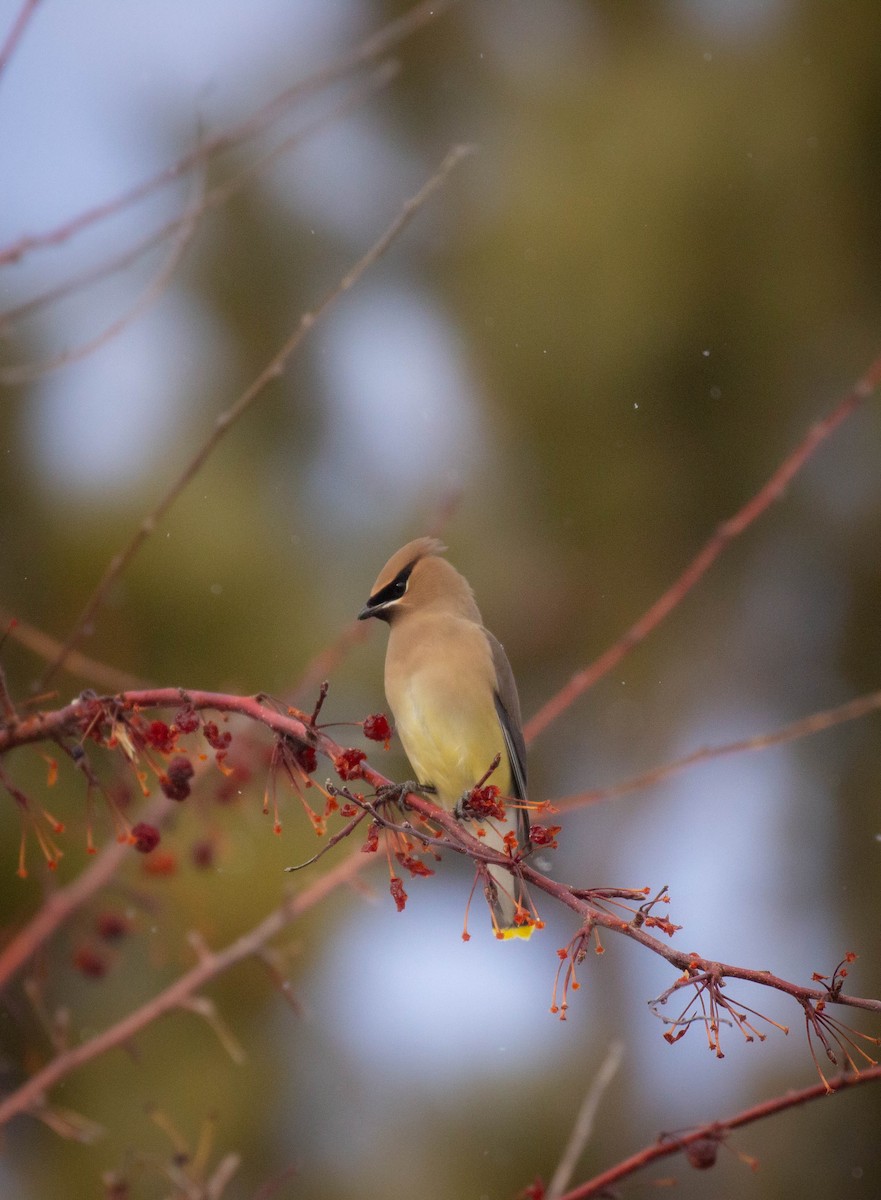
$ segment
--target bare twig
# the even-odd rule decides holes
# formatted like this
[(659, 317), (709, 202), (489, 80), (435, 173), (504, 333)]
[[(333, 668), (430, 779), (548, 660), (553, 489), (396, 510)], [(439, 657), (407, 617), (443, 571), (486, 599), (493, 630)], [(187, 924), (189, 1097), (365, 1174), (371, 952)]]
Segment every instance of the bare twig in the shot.
[(554, 807), (567, 810), (605, 801), (654, 785), (694, 765), (729, 755), (773, 747), (827, 730), (845, 722), (851, 721), (881, 709), (881, 690), (851, 700), (835, 708), (817, 712), (768, 733), (715, 746), (702, 747), (666, 764), (660, 765), (606, 788), (593, 789), (563, 797), (552, 802)]
[[(0, 660), (0, 709), (2, 713), (0, 721), (7, 725), (14, 725), (18, 719), (18, 714), (8, 687), (5, 671)], [(0, 654), (2, 654), (7, 637), (16, 623), (13, 618), (0, 636)]]
[[(282, 157), (331, 124), (336, 122), (388, 84), (399, 72), (395, 63), (379, 64), (363, 86), (354, 89), (337, 105), (304, 125), (264, 154), (207, 192), (201, 206), (200, 216), (223, 206), (249, 183), (278, 162)], [(132, 245), (122, 253), (63, 282), (0, 314), (0, 332), (35, 312), (130, 266), (150, 250), (178, 232), (182, 226), (192, 220), (192, 214), (187, 212), (172, 219)]]
[(206, 984), (239, 962), (256, 955), (275, 936), (341, 885), (347, 882), (370, 861), (368, 856), (352, 855), (315, 882), (309, 889), (286, 901), (246, 934), (217, 953), (202, 956), (194, 966), (174, 983), (105, 1031), (57, 1056), (19, 1088), (0, 1102), (0, 1126), (18, 1114), (38, 1110), (50, 1088), (78, 1068), (113, 1048), (125, 1044), (160, 1017), (189, 1003)]
[[(0, 992), (4, 989), (15, 974), (57, 930), (68, 919), (99, 890), (109, 882), (126, 856), (134, 853), (130, 844), (113, 840), (103, 848), (87, 868), (68, 885), (48, 895), (34, 916), (0, 951)], [(165, 795), (159, 794), (145, 808), (140, 818), (152, 824), (160, 824), (174, 805)]]
[[(782, 1095), (743, 1110), (729, 1118), (701, 1126), (683, 1134), (660, 1136), (658, 1140), (599, 1175), (566, 1193), (560, 1200), (588, 1200), (593, 1197), (610, 1195), (612, 1186), (659, 1160), (680, 1152), (685, 1152), (701, 1143), (721, 1143), (731, 1131), (775, 1115), (786, 1110), (848, 1089), (881, 1081), (881, 1065), (864, 1070), (859, 1074), (844, 1074), (828, 1081), (828, 1088), (821, 1083)], [(705, 1158), (701, 1165), (711, 1165)]]
[(63, 351), (44, 362), (26, 363), (0, 368), (0, 385), (15, 386), (31, 382), (54, 371), (82, 360), (118, 335), (153, 306), (168, 288), (190, 244), (205, 210), (202, 196), (192, 202), (179, 222), (176, 238), (169, 254), (159, 270), (130, 308), (97, 334), (79, 345)]
[(613, 1041), (606, 1056), (586, 1092), (562, 1156), (546, 1191), (544, 1200), (560, 1200), (568, 1186), (579, 1160), (592, 1133), (597, 1110), (604, 1094), (612, 1082), (619, 1069), (624, 1049), (622, 1041)]
[(39, 3), (39, 0), (24, 0), (19, 12), (14, 21), (0, 51), (0, 75), (6, 69), (28, 25)]
[(49, 666), (41, 682), (43, 686), (63, 664), (70, 650), (76, 646), (94, 619), (112, 585), (209, 457), (227, 432), (265, 390), (268, 384), (282, 375), (291, 357), (320, 318), (343, 296), (351, 290), (367, 270), (379, 260), (420, 210), (444, 183), (451, 172), (472, 149), (466, 146), (456, 146), (450, 150), (437, 170), (405, 204), (384, 232), (313, 310), (302, 315), (296, 328), (258, 376), (232, 406), (216, 418), (212, 432), (159, 502), (144, 519), (128, 543), (114, 556), (74, 625), (59, 654)]
[[(67, 673), (95, 684), (104, 689), (115, 691), (146, 687), (147, 681), (89, 657), (76, 650), (71, 650), (64, 660), (64, 669)], [(62, 643), (36, 627), (10, 614), (7, 610), (0, 608), (0, 624), (7, 626), (8, 636), (45, 661), (52, 661), (62, 653)]]
[(663, 595), (610, 647), (591, 665), (575, 674), (559, 692), (548, 700), (526, 725), (523, 733), (528, 743), (532, 741), (566, 710), (582, 693), (592, 687), (611, 670), (676, 608), (733, 540), (742, 534), (775, 501), (781, 498), (787, 487), (805, 464), (838, 427), (874, 393), (881, 382), (881, 356), (868, 368), (851, 389), (825, 417), (811, 427), (801, 441), (772, 474), (766, 483), (732, 518), (720, 525), (696, 556)]
[(392, 20), (354, 49), (325, 68), (285, 89), (243, 121), (208, 139), (157, 174), (143, 181), (114, 198), (83, 212), (53, 229), (24, 237), (0, 250), (0, 265), (17, 261), (33, 250), (60, 244), (92, 225), (120, 212), (181, 177), (193, 167), (261, 132), (295, 103), (329, 86), (366, 64), (383, 56), (391, 49), (448, 10), (457, 0), (422, 0), (402, 16)]
[(365, 640), (371, 630), (364, 627), (370, 623), (354, 620), (343, 628), (334, 640), (315, 655), (306, 666), (300, 678), (291, 691), (292, 698), (298, 699), (310, 694), (318, 683), (333, 674), (334, 670), (354, 646)]

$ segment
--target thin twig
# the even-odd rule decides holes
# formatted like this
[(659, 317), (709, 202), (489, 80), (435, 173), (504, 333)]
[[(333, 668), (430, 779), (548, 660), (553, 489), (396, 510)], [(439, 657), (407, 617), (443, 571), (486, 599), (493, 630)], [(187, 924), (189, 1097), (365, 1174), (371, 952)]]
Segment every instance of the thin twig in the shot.
[(14, 21), (0, 52), (0, 75), (6, 69), (27, 27), (39, 3), (39, 0), (25, 0)]
[[(67, 673), (95, 684), (101, 688), (112, 691), (122, 691), (149, 686), (147, 681), (87, 656), (77, 650), (71, 650), (64, 660), (63, 668)], [(10, 614), (7, 610), (0, 608), (0, 624), (9, 627), (7, 635), (46, 662), (54, 660), (62, 653), (62, 643), (36, 627)]]
[(622, 1059), (624, 1047), (621, 1041), (616, 1040), (611, 1045), (596, 1075), (592, 1080), (585, 1095), (575, 1121), (567, 1144), (545, 1194), (545, 1200), (560, 1200), (568, 1186), (579, 1160), (592, 1133), (596, 1113), (603, 1096), (617, 1073)]
[(180, 220), (175, 240), (165, 261), (129, 309), (116, 318), (100, 332), (79, 345), (63, 351), (43, 362), (25, 363), (0, 368), (0, 385), (16, 386), (32, 382), (52, 372), (82, 360), (113, 339), (155, 305), (168, 288), (190, 244), (205, 210), (202, 196), (191, 203)]
[(194, 966), (171, 985), (105, 1031), (57, 1056), (19, 1088), (0, 1102), (0, 1126), (22, 1112), (32, 1112), (40, 1106), (50, 1088), (81, 1066), (113, 1048), (125, 1044), (160, 1017), (184, 1005), (208, 983), (241, 961), (257, 954), (270, 940), (341, 885), (347, 882), (370, 861), (368, 856), (352, 855), (319, 879), (307, 890), (286, 901), (252, 929), (223, 950), (203, 956)]
[(334, 640), (315, 655), (305, 667), (300, 678), (291, 691), (291, 696), (295, 699), (299, 699), (311, 693), (319, 682), (332, 675), (335, 669), (353, 647), (366, 639), (370, 630), (364, 627), (369, 623), (355, 619), (344, 627)]
[[(0, 660), (0, 711), (0, 721), (7, 725), (14, 725), (18, 719), (18, 714), (8, 686), (4, 667)], [(1, 655), (8, 636), (15, 624), (14, 618), (8, 622), (7, 627), (0, 636), (0, 653)]]
[(686, 1150), (697, 1143), (708, 1141), (722, 1142), (730, 1131), (767, 1118), (785, 1110), (852, 1088), (881, 1081), (881, 1065), (862, 1070), (859, 1074), (845, 1074), (829, 1080), (827, 1085), (821, 1083), (756, 1104), (726, 1119), (706, 1124), (674, 1137), (662, 1135), (658, 1140), (599, 1175), (566, 1193), (560, 1200), (588, 1200), (592, 1197), (608, 1196), (613, 1185), (661, 1159)]
[(226, 433), (264, 391), (268, 384), (282, 375), (291, 357), (317, 322), (338, 300), (352, 289), (366, 271), (378, 261), (426, 203), (444, 183), (451, 172), (473, 148), (457, 145), (450, 150), (437, 170), (405, 204), (384, 232), (311, 312), (304, 313), (294, 331), (253, 382), (231, 407), (216, 418), (213, 431), (159, 502), (143, 520), (129, 542), (115, 555), (75, 623), (59, 654), (48, 667), (41, 681), (42, 687), (62, 665), (69, 651), (75, 647), (92, 623), (110, 588), (207, 460)]
[[(276, 164), (282, 157), (328, 126), (338, 121), (390, 83), (399, 71), (396, 63), (388, 62), (379, 65), (363, 86), (354, 89), (332, 108), (301, 127), (274, 147), (207, 192), (202, 203), (200, 216), (223, 206), (249, 183)], [(173, 218), (132, 245), (122, 253), (59, 284), (0, 314), (0, 332), (44, 307), (62, 300), (74, 292), (80, 291), (130, 266), (151, 249), (177, 233), (181, 226), (192, 219), (191, 213), (184, 213)]]
[(4, 248), (0, 248), (0, 265), (17, 261), (33, 250), (60, 244), (92, 225), (120, 212), (181, 177), (194, 167), (258, 134), (295, 103), (335, 83), (360, 67), (385, 55), (388, 51), (452, 7), (456, 0), (422, 0), (405, 14), (390, 21), (377, 32), (369, 36), (352, 51), (342, 56), (327, 67), (283, 90), (246, 119), (206, 140), (166, 168), (110, 200), (88, 209), (53, 229), (32, 235), (26, 235)]
[(524, 727), (526, 742), (531, 742), (555, 720), (585, 691), (593, 686), (610, 671), (675, 609), (734, 539), (741, 535), (775, 501), (781, 498), (789, 484), (805, 464), (838, 427), (875, 392), (881, 382), (881, 357), (878, 357), (828, 415), (812, 426), (802, 440), (778, 467), (765, 484), (732, 518), (720, 525), (677, 579), (629, 629), (591, 665), (575, 674), (563, 688), (546, 702)]
[[(48, 895), (34, 916), (0, 951), (0, 992), (21, 968), (71, 916), (113, 877), (125, 857), (134, 853), (130, 844), (113, 840), (104, 847), (85, 870), (68, 885)], [(159, 826), (175, 804), (160, 792), (145, 808), (139, 818)]]
[(768, 733), (715, 746), (702, 747), (668, 763), (653, 768), (606, 788), (592, 789), (553, 800), (552, 807), (568, 810), (609, 800), (652, 786), (694, 765), (733, 754), (766, 749), (818, 733), (869, 714), (881, 709), (881, 690), (854, 699), (834, 708), (817, 712)]

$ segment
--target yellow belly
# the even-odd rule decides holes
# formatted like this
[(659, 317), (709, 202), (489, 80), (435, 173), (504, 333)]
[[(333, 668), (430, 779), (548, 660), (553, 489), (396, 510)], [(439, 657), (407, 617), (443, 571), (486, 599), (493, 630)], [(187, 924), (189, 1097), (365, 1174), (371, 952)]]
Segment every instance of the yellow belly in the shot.
[(503, 794), (511, 794), (510, 768), (503, 734), (494, 707), (474, 704), (468, 696), (461, 693), (448, 694), (434, 686), (431, 679), (417, 676), (410, 679), (392, 703), (399, 736), (408, 758), (420, 782), (430, 784), (436, 789), (438, 803), (450, 808), (485, 775), (496, 755), (501, 755), (501, 763), (488, 781), (498, 786)]

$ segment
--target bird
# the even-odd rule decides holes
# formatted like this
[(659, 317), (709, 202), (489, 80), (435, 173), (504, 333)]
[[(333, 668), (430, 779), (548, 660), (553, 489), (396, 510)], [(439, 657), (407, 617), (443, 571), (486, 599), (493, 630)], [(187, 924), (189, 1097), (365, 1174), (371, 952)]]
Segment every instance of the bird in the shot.
[[(380, 572), (358, 619), (378, 618), (389, 626), (384, 676), (385, 693), (401, 743), (422, 789), (434, 793), (437, 803), (463, 817), (467, 812), (467, 794), (485, 779), (497, 755), (500, 763), (489, 779), (503, 795), (520, 803), (507, 805), (505, 819), (469, 820), (469, 831), (481, 830), (481, 843), (506, 854), (504, 838), (511, 817), (521, 853), (529, 849), (529, 820), (525, 805), (527, 797), (526, 752), (519, 699), (513, 673), (502, 645), (484, 626), (471, 586), (444, 556), (447, 547), (436, 538), (421, 537), (407, 543), (392, 555)], [(501, 939), (528, 938), (536, 925), (526, 902), (521, 879), (503, 867), (487, 864), (492, 884), (488, 889), (493, 929)]]

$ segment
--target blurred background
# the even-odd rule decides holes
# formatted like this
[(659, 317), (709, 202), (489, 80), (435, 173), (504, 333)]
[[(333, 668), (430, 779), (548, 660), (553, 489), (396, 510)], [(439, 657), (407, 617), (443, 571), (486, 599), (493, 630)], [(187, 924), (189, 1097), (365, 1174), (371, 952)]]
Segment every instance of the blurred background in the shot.
[[(456, 142), (478, 146), (377, 266), (319, 322), (286, 372), (232, 430), (115, 586), (81, 649), (92, 658), (156, 684), (292, 696), (311, 707), (316, 681), (295, 692), (310, 662), (352, 621), (384, 560), (406, 539), (439, 528), (515, 667), (526, 716), (622, 633), (881, 351), (881, 7), (869, 0), (838, 6), (786, 0), (463, 0), (438, 11), (387, 52), (297, 95), (233, 146), (109, 218), (24, 253), (0, 273), (0, 610), (60, 639), (67, 634), (109, 560), (300, 320), (338, 281)], [(744, 986), (729, 993), (793, 1028), (758, 1045), (723, 1029), (724, 1062), (709, 1053), (699, 1027), (672, 1048), (645, 1003), (673, 982), (673, 970), (621, 940), (587, 961), (566, 1023), (548, 1014), (558, 949), (576, 932), (568, 915), (541, 904), (548, 928), (527, 945), (498, 945), (475, 909), (470, 943), (459, 940), (470, 872), (448, 860), (433, 880), (413, 880), (405, 914), (394, 911), (381, 864), (297, 923), (279, 945), (299, 1008), (293, 1013), (260, 964), (243, 964), (207, 990), (246, 1057), (238, 1065), (195, 1014), (177, 1013), (70, 1077), (49, 1099), (105, 1128), (87, 1145), (25, 1118), (11, 1126), (0, 1162), (0, 1193), (22, 1200), (101, 1194), (101, 1175), (115, 1171), (139, 1200), (170, 1194), (164, 1166), (213, 1121), (210, 1167), (231, 1151), (243, 1159), (224, 1197), (508, 1198), (557, 1164), (580, 1101), (615, 1038), (625, 1051), (575, 1180), (587, 1178), (653, 1139), (816, 1080), (796, 1006)], [(654, 635), (532, 745), (529, 777), (536, 800), (606, 785), (699, 747), (757, 734), (880, 687), (881, 657), (881, 414), (869, 401)], [(876, 716), (782, 748), (708, 763), (633, 796), (569, 813), (551, 873), (578, 885), (670, 886), (677, 947), (806, 982), (856, 950), (846, 987), (861, 996), (881, 993), (881, 754)], [(409, 5), (352, 0), (43, 1), (0, 77), (1, 245), (64, 226), (250, 118), (277, 94), (348, 55)], [(191, 928), (219, 949), (355, 847), (340, 846), (310, 873), (282, 874), (317, 848), (312, 828), (281, 784), (283, 835), (260, 813), (266, 765), (232, 785), (211, 769), (163, 837), (164, 875), (139, 856), (62, 930), (28, 973), (36, 1009), (17, 984), (0, 1013), (0, 1073), (8, 1089), (53, 1055), (38, 1012), (66, 1011), (73, 1044), (108, 1026), (192, 965)], [(675, 1176), (679, 1197), (869, 1197), (881, 1189), (881, 1092), (866, 1087), (733, 1136), (711, 1175), (673, 1159), (621, 1190), (641, 1197)], [(15, 878), (19, 820), (11, 799), (0, 811), (0, 911), (9, 932), (86, 866), (83, 780), (67, 765), (49, 794), (39, 751), (19, 750), (5, 762), (11, 778), (68, 824), (58, 880), (31, 854), (28, 880)], [(382, 707), (383, 630), (373, 624), (332, 667), (325, 720), (351, 723)], [(12, 693), (24, 703), (39, 687), (44, 661), (10, 638), (2, 654)], [(201, 204), (203, 216), (128, 263), (128, 252)], [(408, 770), (397, 746), (369, 748), (377, 767), (402, 779)], [(62, 702), (99, 680), (66, 672), (52, 681)], [(124, 917), (128, 935), (106, 942), (106, 914)], [(22, 6), (0, 0), (2, 41)], [(331, 728), (341, 743), (365, 746), (359, 728)], [(878, 1036), (879, 1021), (857, 1013), (851, 1023)], [(84, 970), (86, 950), (102, 960), (100, 979)]]

